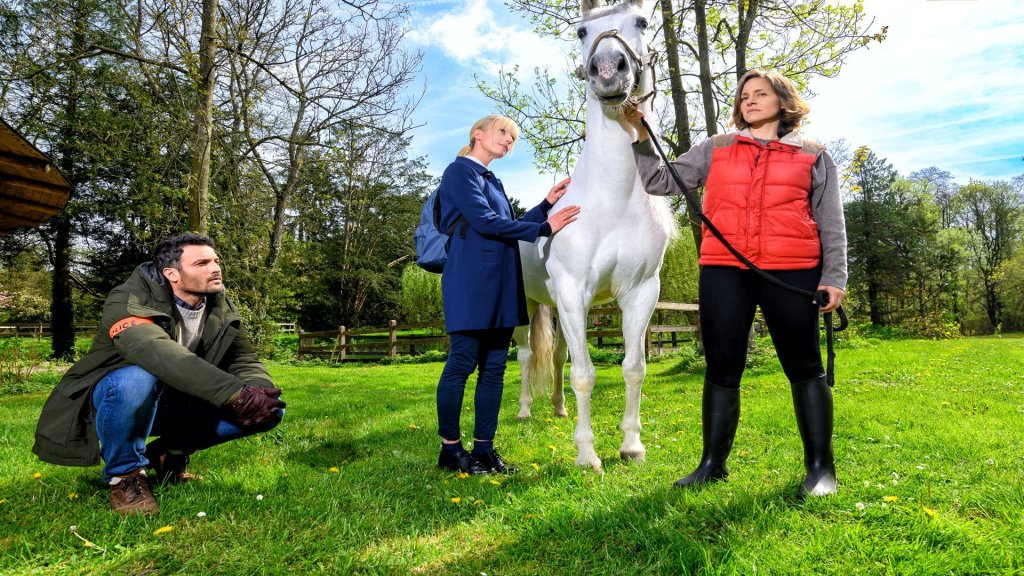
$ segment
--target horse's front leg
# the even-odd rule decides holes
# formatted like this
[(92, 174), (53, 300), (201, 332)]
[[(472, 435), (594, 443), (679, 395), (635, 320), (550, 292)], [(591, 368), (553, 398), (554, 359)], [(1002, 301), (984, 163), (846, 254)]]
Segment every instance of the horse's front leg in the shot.
[(621, 427), (624, 434), (623, 442), (620, 448), (620, 457), (626, 460), (643, 461), (646, 455), (646, 449), (640, 439), (641, 424), (639, 411), (642, 386), (646, 373), (645, 343), (647, 327), (654, 310), (660, 291), (660, 281), (656, 276), (620, 297), (619, 302), (622, 311), (623, 333), (625, 353), (622, 368), (626, 391), (625, 411)]
[(532, 353), (529, 342), (529, 325), (525, 326), (519, 326), (514, 329), (513, 336), (518, 348), (517, 357), (521, 371), (521, 389), (519, 401), (520, 407), (517, 417), (520, 420), (525, 420), (531, 417), (531, 408), (533, 399), (530, 390), (530, 360)]
[(595, 382), (595, 370), (586, 345), (585, 322), (587, 310), (584, 304), (579, 300), (580, 295), (577, 291), (572, 302), (559, 300), (559, 316), (561, 331), (572, 362), (570, 370), (570, 383), (577, 399), (577, 421), (574, 436), (574, 441), (578, 450), (576, 464), (582, 467), (588, 466), (596, 470), (600, 469), (602, 464), (594, 449), (594, 435), (591, 423), (591, 399)]

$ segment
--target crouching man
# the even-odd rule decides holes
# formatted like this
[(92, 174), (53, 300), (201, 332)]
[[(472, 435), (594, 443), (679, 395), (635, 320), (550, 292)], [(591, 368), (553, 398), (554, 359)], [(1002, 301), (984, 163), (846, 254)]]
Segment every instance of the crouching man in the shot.
[[(209, 237), (186, 234), (161, 240), (151, 261), (140, 265), (126, 281), (111, 292), (104, 303), (101, 324), (88, 353), (70, 368), (45, 403), (38, 423), (33, 451), (44, 461), (66, 466), (93, 466), (104, 460), (103, 477), (110, 486), (111, 507), (118, 513), (155, 514), (159, 509), (147, 481), (147, 467), (156, 473), (148, 479), (162, 483), (178, 483), (194, 477), (186, 471), (190, 454), (225, 442), (274, 428), (282, 420), (285, 404), (263, 365), (259, 362), (233, 305), (225, 296), (219, 258)], [(147, 446), (149, 436), (158, 437)]]

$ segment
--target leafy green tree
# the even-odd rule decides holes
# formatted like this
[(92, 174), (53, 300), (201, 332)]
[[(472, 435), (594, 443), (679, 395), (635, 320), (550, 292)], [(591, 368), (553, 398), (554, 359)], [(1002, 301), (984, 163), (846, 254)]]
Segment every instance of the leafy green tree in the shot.
[(899, 176), (890, 163), (874, 154), (868, 147), (859, 147), (843, 177), (849, 200), (845, 205), (848, 245), (848, 256), (852, 278), (858, 290), (866, 295), (870, 321), (877, 325), (887, 323), (888, 310), (885, 304), (885, 293), (894, 283), (894, 277), (902, 273), (903, 268), (896, 259), (891, 235), (894, 213), (887, 202), (891, 189)]
[(414, 323), (435, 321), (443, 319), (443, 312), (441, 290), (441, 275), (422, 270), (414, 263), (406, 265), (402, 271), (401, 284), (401, 299), (403, 315), (403, 320)]
[(0, 322), (9, 323), (23, 323), (48, 322), (50, 318), (50, 306), (51, 276), (48, 270), (48, 264), (45, 253), (37, 246), (28, 246), (15, 252), (0, 255)]
[(954, 225), (953, 201), (958, 187), (951, 173), (934, 166), (915, 171), (909, 176), (910, 180), (920, 183), (924, 188), (924, 192), (932, 196), (934, 203), (940, 208), (942, 228), (948, 228)]
[[(148, 99), (139, 97), (133, 72), (121, 58), (94, 49), (97, 45), (121, 47), (126, 23), (119, 5), (91, 0), (57, 0), (45, 2), (27, 1), (4, 7), (0, 29), (0, 67), (9, 73), (0, 112), (42, 149), (51, 155), (74, 188), (65, 211), (38, 231), (46, 246), (52, 271), (51, 320), (54, 356), (70, 357), (74, 350), (74, 306), (72, 290), (83, 263), (75, 260), (80, 253), (87, 257), (91, 250), (75, 250), (75, 244), (91, 244), (102, 249), (110, 236), (110, 246), (132, 248), (137, 238), (130, 218), (121, 219), (135, 204), (131, 199), (133, 175), (154, 165), (142, 158), (139, 143), (152, 141), (149, 130), (164, 116), (145, 105)], [(167, 206), (166, 200), (147, 204)]]
[(968, 251), (973, 268), (982, 288), (985, 312), (992, 329), (999, 331), (1002, 327), (1004, 303), (1000, 295), (1000, 286), (1004, 279), (1006, 263), (1011, 261), (1016, 250), (1020, 244), (1024, 222), (1024, 197), (1018, 179), (1012, 183), (1004, 181), (989, 182), (973, 181), (959, 189), (955, 201), (958, 207), (958, 221), (970, 236)]
[(283, 283), (294, 286), (295, 297), (302, 304), (293, 311), (303, 328), (344, 325), (380, 325), (400, 316), (403, 269), (413, 256), (412, 237), (424, 199), (435, 184), (422, 159), (408, 157), (409, 141), (400, 137), (384, 138), (374, 130), (351, 128), (336, 130), (332, 150), (310, 158), (316, 167), (297, 189), (295, 219), (288, 225), (290, 242), (295, 252), (295, 260), (282, 263), (284, 276), (302, 281)]

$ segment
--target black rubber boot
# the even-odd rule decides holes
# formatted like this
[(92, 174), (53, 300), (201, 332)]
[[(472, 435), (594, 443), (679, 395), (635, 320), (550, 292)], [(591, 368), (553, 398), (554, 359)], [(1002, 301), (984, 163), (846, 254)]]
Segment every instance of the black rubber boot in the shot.
[(687, 476), (676, 481), (674, 486), (683, 487), (699, 485), (724, 479), (728, 474), (726, 462), (732, 447), (739, 419), (739, 389), (724, 388), (705, 381), (703, 395), (702, 417), (703, 429), (703, 454), (697, 469)]
[(807, 475), (801, 487), (799, 496), (801, 501), (809, 497), (819, 497), (837, 493), (837, 485), (832, 444), (833, 422), (833, 397), (825, 375), (804, 381), (792, 383), (791, 386), (797, 423), (804, 447), (804, 461)]

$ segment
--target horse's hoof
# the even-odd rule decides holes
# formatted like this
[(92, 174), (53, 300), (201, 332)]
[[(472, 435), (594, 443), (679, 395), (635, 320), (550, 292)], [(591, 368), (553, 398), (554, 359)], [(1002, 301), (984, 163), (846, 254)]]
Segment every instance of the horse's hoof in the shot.
[(586, 468), (588, 467), (596, 471), (601, 471), (602, 467), (602, 461), (595, 455), (592, 457), (585, 457), (581, 455), (576, 458), (576, 465), (582, 468)]
[(520, 421), (524, 421), (530, 419), (531, 417), (531, 411), (527, 410), (521, 410), (517, 415), (517, 419)]
[(619, 454), (622, 460), (627, 461), (640, 462), (644, 462), (646, 458), (646, 451), (640, 450), (642, 451), (620, 450)]
[(561, 409), (555, 409), (554, 414), (555, 417), (563, 418), (567, 418), (568, 417), (568, 413), (567, 409), (563, 408), (559, 408)]

